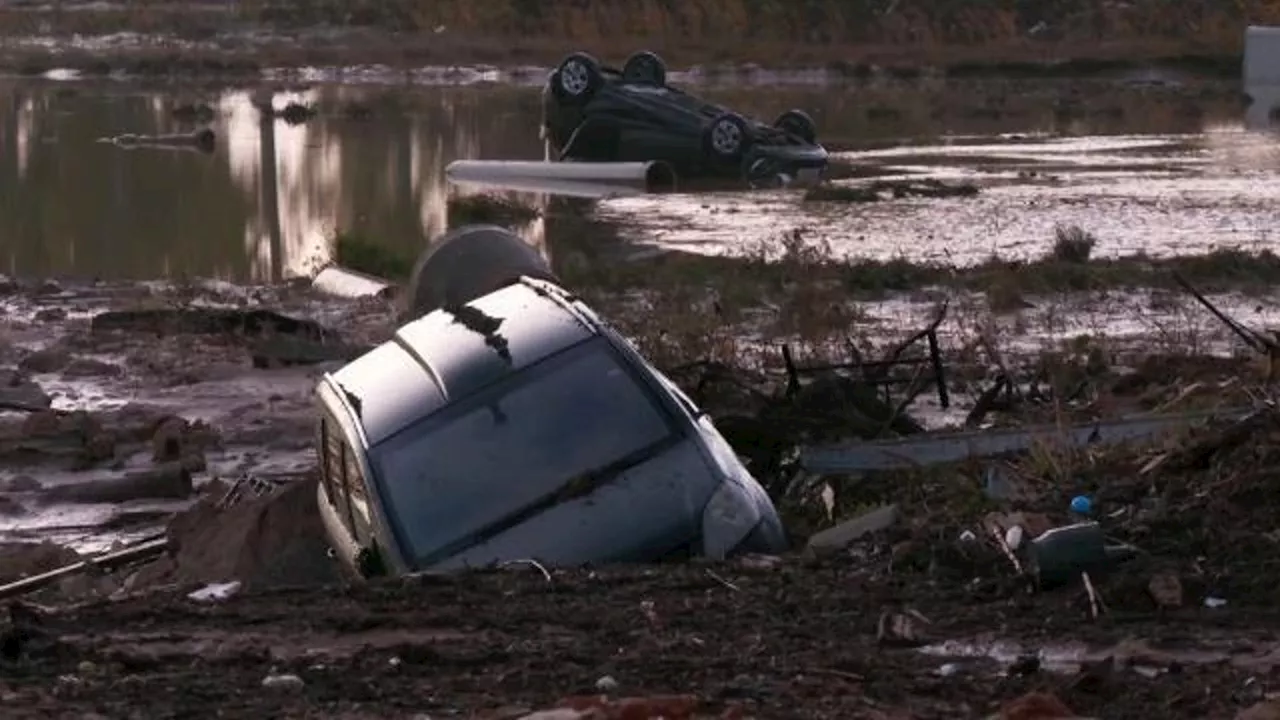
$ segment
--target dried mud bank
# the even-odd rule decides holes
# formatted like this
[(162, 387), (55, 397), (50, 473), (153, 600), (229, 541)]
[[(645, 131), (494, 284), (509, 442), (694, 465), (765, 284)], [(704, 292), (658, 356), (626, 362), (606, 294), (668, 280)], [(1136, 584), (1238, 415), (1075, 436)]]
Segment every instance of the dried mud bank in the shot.
[(232, 6), (193, 2), (151, 2), (142, 7), (105, 4), (59, 9), (41, 6), (0, 9), (0, 33), (10, 38), (2, 57), (6, 66), (28, 72), (67, 66), (95, 72), (125, 71), (141, 74), (245, 74), (267, 67), (382, 65), (401, 68), (426, 65), (554, 63), (570, 46), (609, 55), (621, 47), (652, 47), (678, 66), (751, 63), (771, 67), (832, 67), (848, 75), (870, 74), (877, 66), (912, 75), (923, 67), (946, 68), (951, 75), (1084, 75), (1114, 72), (1153, 64), (1221, 76), (1238, 76), (1243, 29), (1249, 23), (1275, 23), (1280, 9), (1261, 1), (1242, 6), (1206, 2), (1182, 3), (1174, 10), (1154, 0), (1122, 5), (1100, 2), (1066, 8), (964, 0), (940, 9), (922, 0), (885, 5), (867, 0), (840, 0), (792, 5), (750, 0), (697, 0), (685, 3), (615, 1), (581, 5), (567, 0), (530, 4), (515, 0), (495, 0), (480, 7), (464, 1), (398, 0), (378, 3), (336, 0), (299, 6), (276, 3), (238, 3)]

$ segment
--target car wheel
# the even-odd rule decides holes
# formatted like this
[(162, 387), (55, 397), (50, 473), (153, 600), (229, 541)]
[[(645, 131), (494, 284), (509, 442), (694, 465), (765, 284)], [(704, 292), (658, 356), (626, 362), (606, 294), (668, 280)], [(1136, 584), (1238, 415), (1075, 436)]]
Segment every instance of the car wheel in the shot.
[(707, 149), (714, 158), (725, 161), (736, 161), (741, 157), (748, 144), (748, 127), (745, 120), (739, 115), (732, 113), (725, 113), (715, 118), (706, 129), (705, 140)]
[(816, 125), (811, 116), (800, 110), (793, 109), (782, 113), (775, 122), (775, 127), (787, 133), (795, 136), (810, 144), (816, 143)]
[(554, 94), (560, 101), (568, 103), (582, 103), (589, 99), (599, 88), (603, 81), (600, 65), (596, 59), (585, 53), (574, 53), (563, 59), (553, 74), (551, 84)]
[(624, 82), (650, 84), (663, 87), (666, 83), (666, 69), (664, 61), (655, 53), (648, 51), (640, 51), (630, 56), (623, 66), (622, 73)]

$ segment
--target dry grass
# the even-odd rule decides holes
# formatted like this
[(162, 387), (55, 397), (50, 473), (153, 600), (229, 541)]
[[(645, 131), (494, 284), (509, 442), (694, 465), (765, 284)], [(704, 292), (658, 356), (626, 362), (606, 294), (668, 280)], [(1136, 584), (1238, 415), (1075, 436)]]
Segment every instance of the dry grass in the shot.
[(319, 0), (289, 4), (252, 0), (192, 12), (188, 3), (155, 1), (132, 3), (124, 10), (81, 10), (61, 13), (11, 9), (0, 11), (0, 35), (41, 34), (46, 26), (63, 35), (116, 32), (123, 28), (144, 32), (171, 32), (188, 39), (206, 39), (235, 28), (268, 26), (287, 34), (323, 25), (380, 30), (384, 36), (356, 48), (347, 43), (322, 43), (308, 49), (264, 49), (255, 59), (266, 66), (324, 59), (330, 62), (381, 61), (396, 65), (427, 62), (555, 61), (571, 45), (614, 59), (620, 48), (652, 47), (676, 64), (752, 61), (774, 66), (826, 64), (856, 73), (867, 72), (872, 64), (902, 67), (949, 66), (958, 74), (996, 70), (1041, 74), (1047, 61), (1076, 60), (1083, 62), (1056, 71), (1085, 73), (1114, 64), (1163, 58), (1219, 72), (1237, 73), (1244, 25), (1280, 22), (1280, 3), (1258, 0), (1245, 4), (1198, 1), (1172, 4), (1158, 0), (1144, 0), (1124, 5), (1097, 1), (1068, 10), (1046, 9), (1021, 15), (1008, 0), (901, 0), (888, 13), (878, 0), (816, 0), (788, 3), (771, 0), (604, 0), (587, 4), (573, 0), (485, 0)]

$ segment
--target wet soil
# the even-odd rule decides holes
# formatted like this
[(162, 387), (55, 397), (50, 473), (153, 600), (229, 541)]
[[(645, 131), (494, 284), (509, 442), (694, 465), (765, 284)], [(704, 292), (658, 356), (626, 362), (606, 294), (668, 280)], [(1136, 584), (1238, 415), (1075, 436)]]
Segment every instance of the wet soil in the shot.
[[(497, 572), (380, 583), (361, 588), (269, 589), (282, 583), (334, 582), (315, 524), (313, 486), (299, 480), (279, 495), (291, 504), (250, 503), (212, 514), (205, 499), (171, 525), (173, 556), (132, 572), (58, 588), (43, 597), (62, 608), (0, 626), (0, 694), (13, 718), (75, 713), (148, 718), (190, 716), (193, 697), (231, 717), (415, 717), (546, 708), (566, 696), (691, 694), (713, 716), (735, 706), (753, 717), (917, 718), (983, 717), (1030, 690), (1049, 690), (1080, 716), (1208, 718), (1227, 717), (1269, 694), (1280, 618), (1274, 611), (1280, 579), (1271, 563), (1275, 512), (1270, 448), (1280, 434), (1274, 413), (1249, 422), (1159, 439), (1151, 448), (1112, 453), (1045, 449), (1006, 466), (1017, 500), (988, 497), (980, 465), (814, 481), (833, 487), (829, 512), (798, 483), (771, 483), (800, 545), (811, 531), (885, 502), (899, 504), (901, 520), (830, 555), (553, 572), (550, 581), (532, 564)], [(80, 409), (118, 431), (107, 409), (129, 396), (209, 424), (221, 442), (204, 453), (209, 467), (264, 473), (283, 458), (304, 469), (310, 462), (309, 388), (321, 363), (300, 368), (254, 368), (254, 343), (286, 326), (321, 339), (334, 327), (353, 347), (378, 341), (389, 331), (393, 308), (385, 301), (328, 300), (302, 287), (241, 288), (216, 282), (175, 287), (44, 282), (11, 289), (4, 305), (10, 332), (0, 358), (55, 392), (54, 412)], [(1248, 403), (1266, 394), (1248, 360), (1174, 355), (1110, 367), (1084, 346), (1044, 370), (1061, 375), (1038, 401), (1007, 409), (1000, 422), (1070, 419), (1197, 403)], [(1089, 492), (1108, 533), (1140, 546), (1143, 557), (1093, 580), (1106, 606), (1097, 620), (1081, 585), (1033, 594), (993, 543), (964, 539), (994, 514), (1024, 513), (1027, 528), (1069, 523), (1068, 497)], [(774, 367), (729, 367), (705, 383), (709, 366), (671, 373), (729, 430), (730, 416), (767, 418), (760, 397), (781, 384)], [(955, 354), (955, 377), (984, 389), (986, 361), (963, 353), (963, 338), (948, 333), (944, 345)], [(242, 592), (222, 605), (197, 602), (185, 594), (202, 583), (242, 580)], [(16, 575), (48, 568), (68, 555), (46, 545)], [(1007, 361), (1029, 375), (1054, 358), (1013, 351)], [(690, 343), (682, 356), (653, 354), (663, 367), (707, 359)], [(621, 317), (650, 350), (657, 338), (630, 318), (653, 318), (634, 311)], [(144, 461), (173, 456), (163, 437), (143, 445)], [(69, 377), (66, 368), (91, 360), (119, 369)], [(1083, 381), (1089, 390), (1071, 398), (1053, 394)], [(899, 318), (883, 340), (898, 342), (906, 324)], [(51, 460), (45, 456), (31, 472), (46, 481)], [(68, 599), (115, 596), (68, 607)], [(265, 309), (300, 321), (289, 327)], [(792, 410), (816, 418), (814, 404)], [(816, 384), (817, 401), (835, 396)]]
[[(31, 639), (0, 663), (6, 710), (15, 719), (73, 713), (158, 718), (190, 717), (193, 702), (217, 706), (225, 717), (519, 717), (524, 711), (555, 706), (565, 697), (610, 691), (619, 696), (692, 694), (711, 716), (735, 705), (754, 718), (980, 718), (1031, 690), (1050, 690), (1082, 717), (1135, 717), (1228, 718), (1269, 691), (1277, 617), (1273, 610), (1195, 609), (1091, 621), (1082, 596), (1075, 591), (1018, 599), (999, 590), (1000, 581), (894, 573), (881, 562), (841, 560), (758, 568), (684, 566), (556, 572), (548, 580), (534, 568), (386, 583), (363, 588), (285, 591), (239, 596), (219, 605), (201, 604), (170, 592), (56, 611), (29, 626)], [(1049, 650), (1064, 638), (1101, 648), (1100, 659), (1071, 673), (1055, 673), (1026, 658), (1011, 670), (992, 660), (928, 656), (878, 632), (887, 615), (908, 609), (924, 617), (908, 646), (1001, 633), (1023, 637), (1028, 651)], [(1236, 638), (1231, 653), (1238, 661), (1195, 662), (1178, 649), (1210, 644), (1230, 633)], [(265, 677), (293, 673), (301, 685), (264, 687)]]

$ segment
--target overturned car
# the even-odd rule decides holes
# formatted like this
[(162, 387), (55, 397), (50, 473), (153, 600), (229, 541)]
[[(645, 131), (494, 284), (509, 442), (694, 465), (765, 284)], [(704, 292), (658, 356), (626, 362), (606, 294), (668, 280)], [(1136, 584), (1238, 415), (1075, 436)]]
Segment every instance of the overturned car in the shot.
[[(740, 552), (778, 553), (786, 547), (786, 536), (772, 502), (704, 413), (591, 309), (549, 279), (551, 270), (531, 261), (523, 240), (495, 226), (469, 226), (449, 233), (421, 259), (410, 285), (411, 319), (387, 342), (326, 377), (319, 384), (320, 513), (335, 554), (357, 578), (434, 569), (457, 569), (527, 559), (554, 565), (653, 560), (699, 554), (719, 559)], [(469, 291), (456, 294), (441, 286), (453, 283)]]
[(543, 136), (553, 154), (560, 160), (611, 162), (663, 161), (671, 165), (680, 177), (709, 177), (757, 179), (784, 176), (804, 181), (816, 181), (827, 167), (828, 153), (817, 141), (814, 120), (801, 110), (786, 110), (771, 125), (752, 119), (667, 85), (665, 63), (655, 53), (643, 51), (633, 54), (620, 70), (605, 66), (590, 55), (579, 52), (568, 55), (549, 76), (543, 92)]

